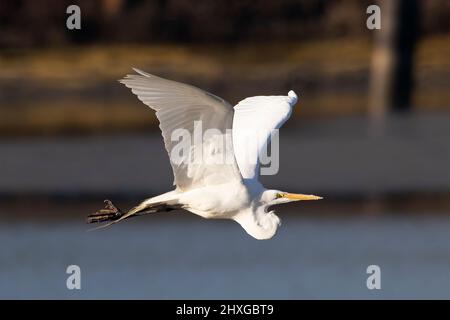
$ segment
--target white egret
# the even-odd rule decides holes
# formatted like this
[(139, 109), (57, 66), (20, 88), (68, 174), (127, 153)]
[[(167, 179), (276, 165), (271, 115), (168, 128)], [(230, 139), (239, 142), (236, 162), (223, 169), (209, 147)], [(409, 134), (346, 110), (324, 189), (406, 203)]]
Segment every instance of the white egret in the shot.
[[(248, 149), (249, 136), (243, 132), (258, 132), (267, 142), (270, 138), (272, 130), (280, 128), (290, 116), (293, 108), (297, 101), (297, 95), (291, 90), (287, 96), (259, 96), (246, 98), (233, 107), (221, 98), (193, 86), (165, 79), (134, 69), (138, 74), (128, 75), (120, 81), (126, 86), (145, 104), (156, 111), (165, 145), (173, 168), (175, 190), (147, 199), (127, 212), (123, 212), (116, 208), (109, 200), (105, 200), (106, 207), (88, 217), (88, 223), (110, 221), (105, 227), (131, 217), (151, 213), (181, 209), (187, 210), (204, 218), (214, 218), (231, 219), (239, 223), (249, 235), (257, 239), (269, 239), (273, 237), (280, 223), (278, 216), (267, 208), (273, 205), (302, 200), (318, 200), (322, 197), (266, 189), (259, 181), (259, 153), (266, 144), (260, 144), (252, 151)], [(193, 153), (200, 147), (195, 145), (190, 148), (188, 154), (181, 155), (183, 161), (174, 161), (173, 152), (177, 142), (173, 135), (176, 130), (182, 129), (190, 134), (194, 134), (196, 122), (200, 122), (203, 130), (214, 129), (215, 137), (201, 142), (207, 145), (202, 147), (202, 161), (198, 162), (192, 161)], [(207, 161), (227, 154), (233, 155), (229, 161)]]

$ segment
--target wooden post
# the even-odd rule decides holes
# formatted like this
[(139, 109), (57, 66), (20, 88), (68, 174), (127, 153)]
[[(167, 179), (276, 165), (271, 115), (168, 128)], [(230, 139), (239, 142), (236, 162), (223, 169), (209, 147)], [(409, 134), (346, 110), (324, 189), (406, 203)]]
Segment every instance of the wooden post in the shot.
[(411, 94), (413, 83), (413, 57), (414, 49), (417, 37), (419, 13), (417, 0), (384, 0), (378, 2), (381, 9), (381, 29), (371, 31), (376, 33), (375, 36), (372, 56), (369, 101), (369, 112), (374, 122), (382, 125), (383, 119), (388, 112), (393, 111), (406, 111), (411, 109)]

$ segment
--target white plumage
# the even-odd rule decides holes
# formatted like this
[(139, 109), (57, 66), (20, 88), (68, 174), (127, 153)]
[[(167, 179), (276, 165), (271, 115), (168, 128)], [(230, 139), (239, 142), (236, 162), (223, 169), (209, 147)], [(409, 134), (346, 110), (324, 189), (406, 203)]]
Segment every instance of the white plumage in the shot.
[[(292, 201), (322, 199), (318, 196), (297, 194), (265, 189), (259, 181), (260, 153), (266, 146), (274, 129), (279, 129), (290, 116), (298, 96), (291, 90), (287, 96), (260, 96), (246, 98), (233, 107), (223, 99), (193, 86), (165, 79), (134, 69), (139, 75), (128, 75), (120, 81), (126, 86), (145, 104), (154, 110), (159, 121), (166, 149), (169, 155), (173, 169), (175, 190), (163, 194), (146, 200), (126, 213), (122, 213), (110, 203), (106, 208), (90, 216), (90, 222), (111, 221), (108, 225), (118, 222), (129, 217), (143, 214), (182, 208), (205, 218), (225, 218), (235, 220), (252, 236), (257, 239), (269, 239), (275, 234), (280, 222), (274, 212), (267, 210), (269, 206)], [(180, 132), (195, 136), (200, 128), (202, 132), (211, 131), (210, 135), (194, 140), (187, 152), (178, 152)], [(177, 154), (181, 159), (175, 159)]]
[(241, 174), (244, 179), (257, 179), (259, 175), (260, 163), (259, 156), (265, 147), (274, 129), (279, 129), (287, 120), (291, 115), (293, 107), (297, 101), (297, 95), (291, 90), (287, 96), (259, 96), (246, 98), (238, 103), (234, 108), (234, 114), (232, 130), (233, 132), (233, 145), (235, 157), (239, 167)]

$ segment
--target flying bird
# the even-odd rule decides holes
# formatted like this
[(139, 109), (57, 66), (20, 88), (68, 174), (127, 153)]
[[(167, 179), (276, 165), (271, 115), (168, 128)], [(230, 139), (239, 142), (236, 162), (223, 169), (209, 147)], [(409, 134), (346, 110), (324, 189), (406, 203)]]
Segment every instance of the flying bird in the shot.
[[(128, 75), (119, 81), (127, 87), (145, 104), (155, 111), (173, 171), (175, 190), (147, 199), (128, 211), (122, 212), (107, 199), (105, 208), (88, 216), (87, 223), (106, 222), (105, 227), (128, 218), (152, 213), (183, 209), (205, 218), (231, 219), (239, 223), (248, 234), (257, 239), (269, 239), (274, 236), (280, 224), (280, 219), (269, 207), (279, 204), (304, 200), (318, 200), (323, 198), (314, 195), (298, 194), (277, 190), (266, 189), (259, 180), (260, 170), (260, 154), (270, 140), (273, 131), (281, 127), (290, 116), (298, 98), (294, 91), (290, 90), (287, 96), (258, 96), (246, 98), (233, 107), (223, 99), (193, 86), (169, 80), (135, 69), (136, 74)], [(197, 142), (178, 153), (179, 137), (185, 134), (194, 135), (200, 124), (202, 131), (210, 130), (211, 134), (200, 139), (201, 146)], [(201, 153), (200, 161), (196, 161), (196, 153)], [(259, 144), (255, 137), (259, 137)]]

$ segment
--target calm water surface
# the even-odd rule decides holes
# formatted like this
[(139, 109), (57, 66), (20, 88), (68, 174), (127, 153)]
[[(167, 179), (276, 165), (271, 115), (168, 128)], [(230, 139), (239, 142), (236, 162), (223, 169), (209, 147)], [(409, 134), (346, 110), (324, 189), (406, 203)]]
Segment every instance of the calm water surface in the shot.
[[(78, 219), (59, 220), (53, 223), (22, 220), (0, 223), (0, 298), (60, 298), (64, 299), (95, 298), (163, 298), (238, 298), (276, 298), (450, 298), (450, 217), (432, 214), (416, 216), (398, 214), (379, 216), (356, 215), (346, 216), (296, 216), (292, 214), (282, 214), (283, 224), (276, 237), (269, 241), (258, 241), (248, 237), (237, 224), (227, 221), (208, 221), (181, 213), (163, 217), (144, 217), (115, 226), (105, 231), (85, 232), (89, 228)], [(66, 267), (72, 264), (80, 265), (82, 274), (82, 290), (66, 290)], [(372, 264), (380, 265), (382, 272), (382, 290), (367, 290), (366, 285), (366, 267)]]

